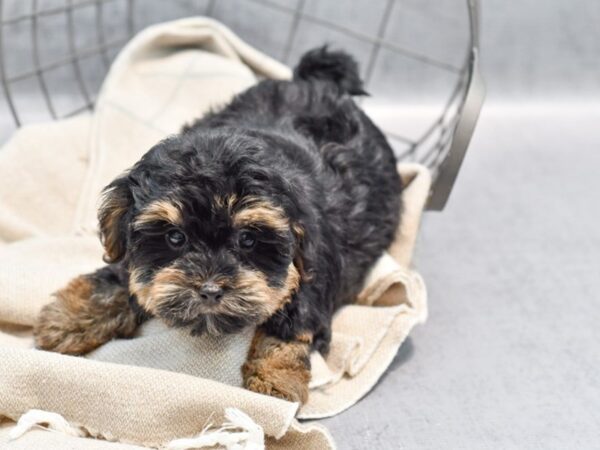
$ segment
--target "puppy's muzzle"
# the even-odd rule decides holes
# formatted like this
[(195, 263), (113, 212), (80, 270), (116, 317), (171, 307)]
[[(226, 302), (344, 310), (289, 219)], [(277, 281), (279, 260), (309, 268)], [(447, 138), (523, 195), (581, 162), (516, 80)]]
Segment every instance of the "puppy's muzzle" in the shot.
[(211, 281), (203, 283), (199, 290), (199, 294), (201, 299), (208, 304), (215, 304), (219, 303), (223, 296), (223, 289), (215, 283)]

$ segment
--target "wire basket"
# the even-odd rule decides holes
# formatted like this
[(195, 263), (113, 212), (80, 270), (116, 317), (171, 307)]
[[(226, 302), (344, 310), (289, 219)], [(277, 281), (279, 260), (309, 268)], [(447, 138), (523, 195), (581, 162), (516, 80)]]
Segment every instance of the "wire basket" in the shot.
[[(476, 124), (483, 99), (483, 86), (478, 67), (478, 0), (369, 0), (223, 0), (175, 0), (171, 1), (131, 0), (0, 0), (0, 80), (4, 111), (0, 110), (0, 128), (7, 129), (42, 120), (66, 118), (92, 109), (103, 78), (116, 54), (137, 31), (152, 23), (193, 15), (211, 16), (223, 22), (249, 43), (286, 63), (295, 62), (304, 51), (326, 42), (350, 52), (360, 61), (366, 89), (373, 95), (362, 104), (386, 134), (399, 160), (418, 161), (431, 169), (434, 181), (428, 204), (428, 209), (441, 210), (445, 206)], [(388, 105), (414, 105), (401, 114)], [(416, 126), (411, 119), (418, 116), (420, 120)], [(429, 106), (419, 109), (421, 102)], [(406, 122), (404, 129), (397, 125)]]

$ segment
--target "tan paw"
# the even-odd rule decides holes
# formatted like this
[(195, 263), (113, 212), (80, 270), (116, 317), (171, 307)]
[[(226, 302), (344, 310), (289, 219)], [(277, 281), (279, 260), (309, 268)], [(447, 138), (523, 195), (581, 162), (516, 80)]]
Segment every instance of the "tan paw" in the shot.
[(45, 350), (74, 355), (79, 355), (87, 353), (116, 337), (129, 337), (133, 334), (137, 326), (135, 314), (128, 305), (128, 298), (127, 291), (120, 287), (109, 286), (103, 290), (94, 284), (85, 276), (80, 276), (71, 281), (65, 288), (57, 292), (55, 301), (43, 307), (34, 326), (34, 336), (36, 347)]
[(90, 331), (79, 327), (80, 324), (72, 315), (58, 300), (43, 307), (34, 326), (34, 338), (36, 347), (44, 350), (74, 355), (79, 355), (87, 353), (96, 348), (104, 342), (98, 339)]
[(252, 362), (248, 362), (243, 366), (244, 382), (245, 388), (255, 392), (279, 398), (293, 402), (306, 403), (309, 394), (308, 387), (310, 379), (310, 371), (302, 365), (294, 363), (294, 367), (276, 368), (271, 364), (265, 364), (264, 360), (257, 363)]

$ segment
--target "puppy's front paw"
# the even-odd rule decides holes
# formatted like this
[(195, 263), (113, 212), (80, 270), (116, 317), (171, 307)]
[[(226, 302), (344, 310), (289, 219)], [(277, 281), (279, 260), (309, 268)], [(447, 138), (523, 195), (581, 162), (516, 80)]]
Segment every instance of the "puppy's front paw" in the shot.
[(308, 384), (310, 380), (310, 371), (305, 368), (291, 368), (257, 367), (250, 363), (244, 364), (244, 379), (245, 387), (251, 391), (280, 398), (288, 401), (304, 403), (308, 400)]
[(77, 320), (61, 301), (56, 301), (43, 307), (34, 326), (34, 337), (36, 347), (44, 350), (76, 355), (83, 354), (88, 352), (100, 345), (85, 329), (79, 327)]
[(307, 343), (295, 340), (289, 342), (283, 341), (271, 336), (267, 336), (261, 331), (257, 331), (251, 346), (247, 362), (243, 366), (242, 370), (245, 388), (255, 392), (272, 396), (295, 402), (305, 403), (308, 398), (308, 386), (310, 379), (309, 347)]
[(45, 350), (74, 355), (81, 355), (89, 352), (115, 337), (124, 337), (131, 336), (137, 326), (135, 316), (128, 304), (127, 291), (119, 286), (103, 286), (86, 276), (81, 276), (71, 281), (66, 287), (56, 293), (57, 300), (43, 307), (34, 326), (34, 337), (36, 347)]

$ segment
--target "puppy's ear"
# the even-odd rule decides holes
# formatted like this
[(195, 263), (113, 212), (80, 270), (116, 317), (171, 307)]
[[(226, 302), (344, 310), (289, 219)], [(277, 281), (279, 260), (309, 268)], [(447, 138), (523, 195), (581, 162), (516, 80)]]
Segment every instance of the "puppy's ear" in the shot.
[(296, 247), (293, 261), (294, 265), (300, 276), (303, 282), (309, 282), (312, 278), (312, 267), (313, 267), (311, 255), (313, 252), (312, 246), (306, 236), (304, 227), (296, 222), (292, 224), (291, 228), (296, 241)]
[(126, 175), (116, 179), (103, 190), (101, 204), (98, 215), (101, 239), (105, 249), (104, 261), (108, 263), (112, 263), (117, 262), (122, 259), (125, 254), (130, 209), (133, 205), (133, 196), (131, 190), (131, 179)]

